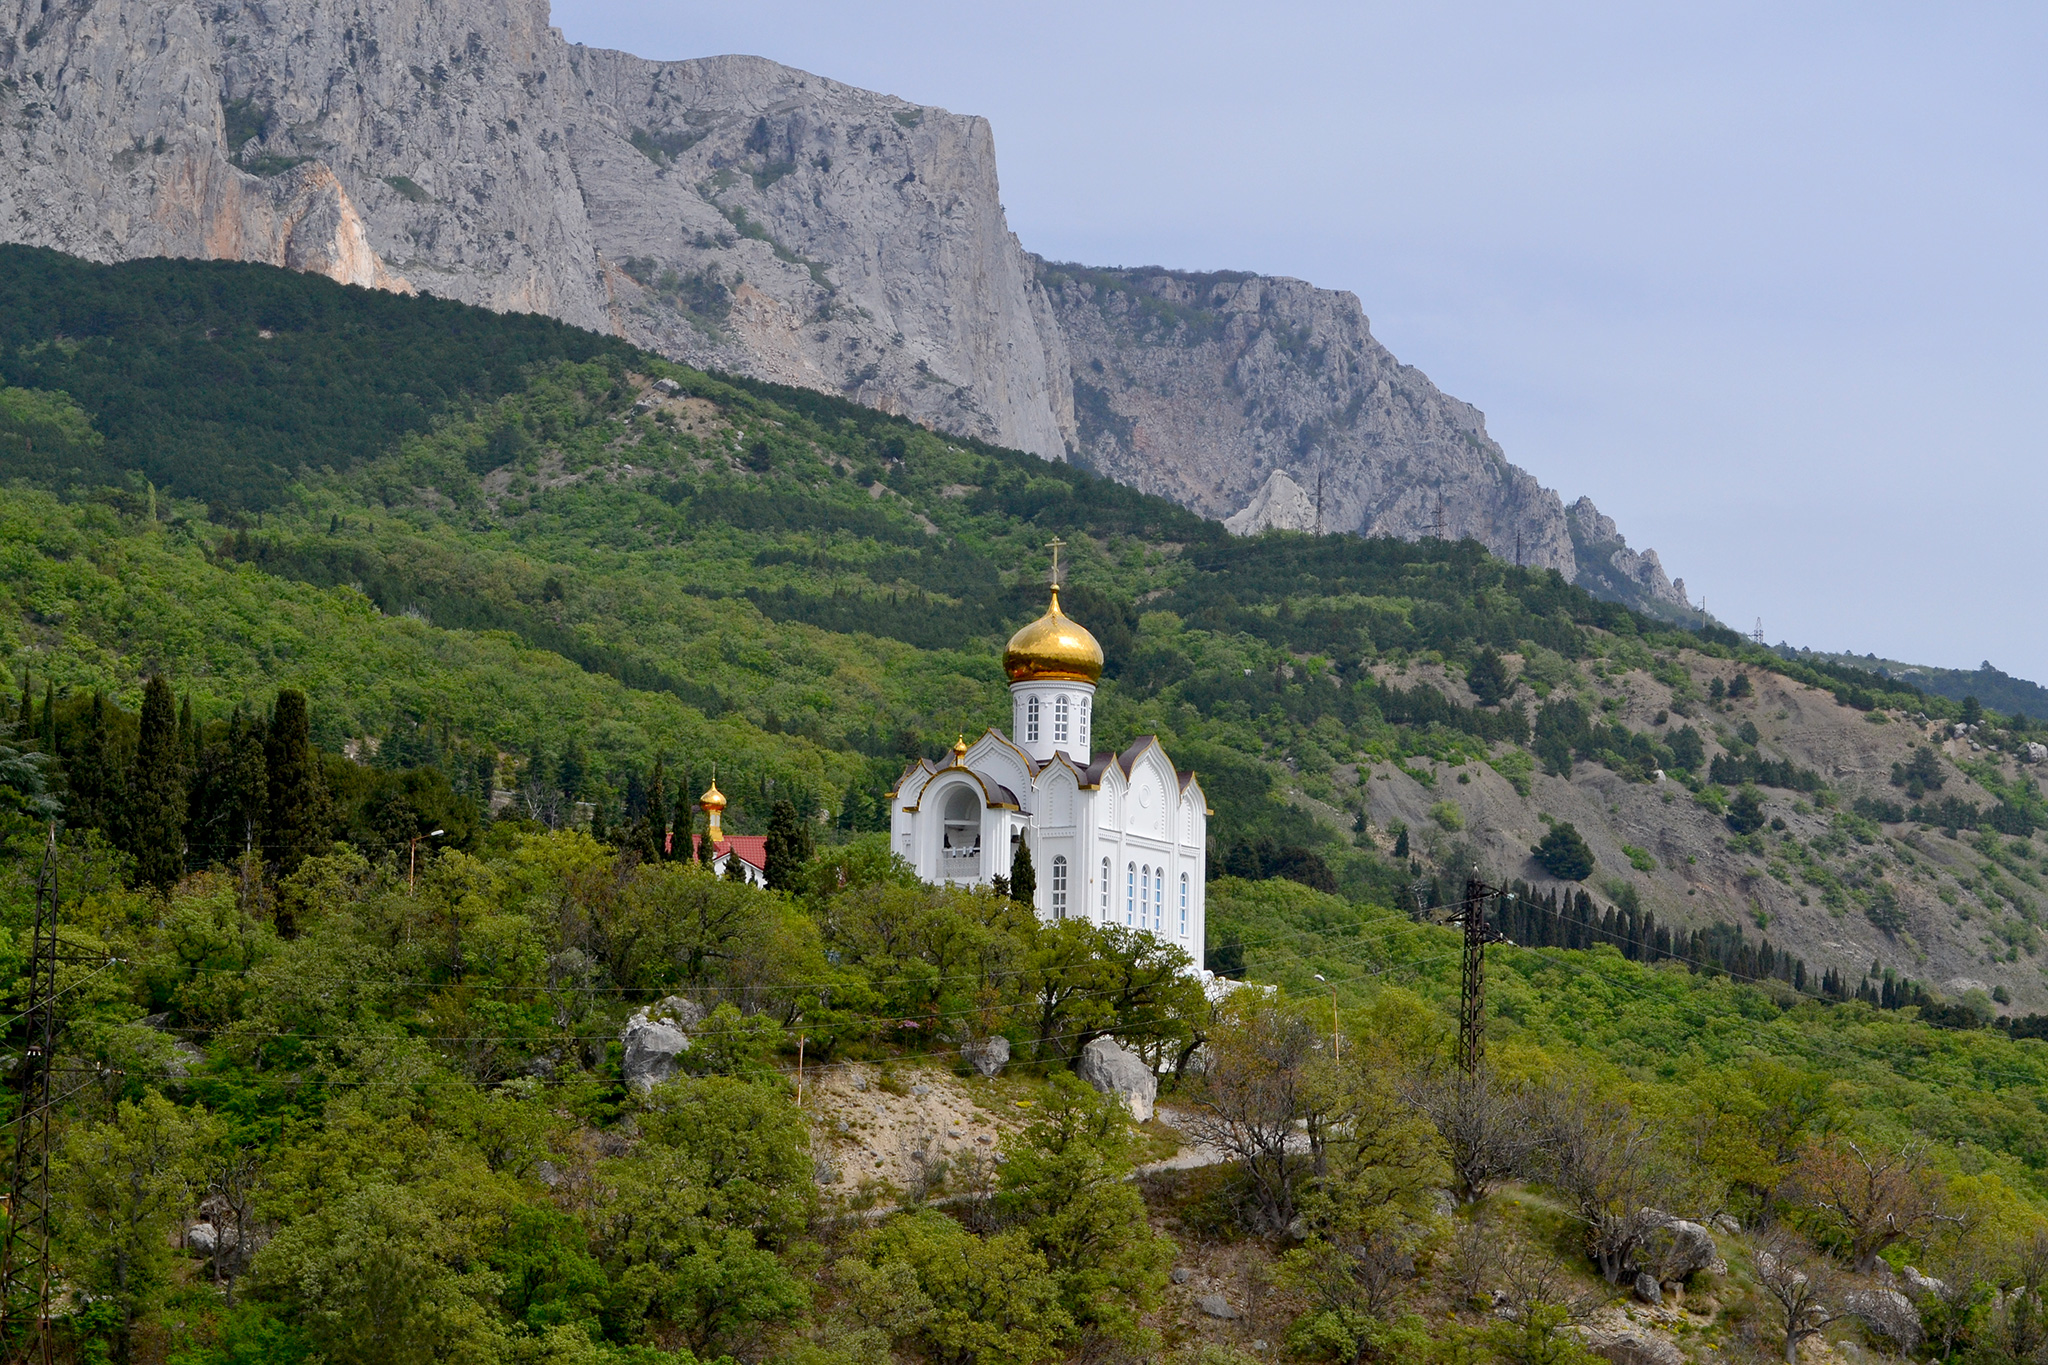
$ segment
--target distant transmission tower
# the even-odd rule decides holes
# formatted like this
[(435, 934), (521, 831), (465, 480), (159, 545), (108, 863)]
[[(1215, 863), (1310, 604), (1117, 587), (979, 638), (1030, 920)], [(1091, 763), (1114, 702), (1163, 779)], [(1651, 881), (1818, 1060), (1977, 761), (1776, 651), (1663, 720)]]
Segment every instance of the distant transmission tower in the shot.
[(1433, 518), (1433, 530), (1434, 538), (1441, 541), (1446, 539), (1446, 511), (1444, 499), (1440, 496), (1437, 500)]
[(1318, 471), (1315, 506), (1315, 534), (1319, 537), (1324, 534), (1324, 523), (1323, 516), (1325, 471), (1323, 467), (1319, 466)]
[(1760, 617), (1757, 617), (1752, 639), (1757, 645), (1762, 646), (1765, 644), (1765, 636)]

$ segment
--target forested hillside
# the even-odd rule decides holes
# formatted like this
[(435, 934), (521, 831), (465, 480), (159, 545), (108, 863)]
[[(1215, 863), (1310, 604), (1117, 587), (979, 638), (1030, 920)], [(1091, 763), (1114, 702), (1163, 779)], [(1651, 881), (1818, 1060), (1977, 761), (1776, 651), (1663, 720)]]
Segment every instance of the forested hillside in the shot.
[[(259, 267), (153, 261), (108, 268), (0, 250), (1, 638), (8, 677), (6, 922), (17, 972), (47, 840), (68, 930), (63, 1110), (56, 1167), (67, 1351), (180, 1361), (490, 1359), (1026, 1360), (1241, 1348), (1190, 1327), (1168, 1236), (1190, 1249), (1251, 1232), (1282, 1257), (1274, 1331), (1303, 1356), (1399, 1359), (1431, 1294), (1459, 1222), (1431, 1204), (1462, 1130), (1427, 1102), (1457, 959), (1440, 919), (1473, 867), (1516, 888), (1496, 1005), (1500, 1104), (1558, 1132), (1594, 1112), (1660, 1135), (1642, 1182), (1570, 1203), (1575, 1176), (1524, 1153), (1497, 1173), (1574, 1212), (1515, 1224), (1514, 1240), (1580, 1274), (1574, 1218), (1607, 1285), (1636, 1252), (1602, 1243), (1605, 1213), (1633, 1201), (1797, 1226), (1870, 1274), (1874, 1259), (1798, 1190), (1857, 1142), (1910, 1153), (1910, 1181), (1947, 1202), (1891, 1244), (1942, 1254), (1952, 1208), (2017, 1248), (2048, 1205), (2038, 1104), (2043, 805), (2031, 722), (1875, 675), (1663, 626), (1465, 544), (1271, 534), (1251, 540), (1080, 470), (956, 439), (819, 394), (703, 375), (553, 323), (365, 292)], [(1007, 718), (1000, 645), (1040, 609), (1052, 537), (1068, 542), (1067, 604), (1109, 658), (1095, 723), (1108, 746), (1156, 732), (1214, 802), (1210, 966), (1285, 987), (1212, 1000), (1146, 935), (1035, 919), (1009, 898), (915, 888), (873, 837), (902, 764)], [(988, 1101), (1037, 1115), (993, 1167), (947, 1157), (926, 1190), (883, 1191), (828, 1171), (858, 1124), (793, 1106), (795, 1062), (916, 1069), (1000, 1033), (1016, 1059)], [(1191, 1113), (1222, 1114), (1231, 1076), (1294, 1076), (1283, 1124), (1346, 1112), (1305, 1174), (1282, 1146), (1230, 1166), (1249, 1184), (1120, 1183), (1135, 1158), (1116, 1108), (1057, 1078), (1100, 1036), (1146, 1057)], [(714, 764), (733, 830), (770, 834), (772, 892), (716, 881), (687, 857)], [(682, 1074), (648, 1091), (626, 1084), (620, 1033), (643, 1006), (689, 1022)], [(1316, 1257), (1384, 1235), (1407, 1271), (1355, 1301), (1357, 1274)], [(1738, 1343), (1770, 1296), (1741, 1273), (1717, 1290), (1716, 1342)], [(963, 1201), (870, 1224), (841, 1215), (946, 1188)], [(1455, 1335), (1473, 1351), (1535, 1357), (1470, 1314)], [(1765, 1148), (1734, 1136), (1792, 1103)], [(1366, 1112), (1402, 1142), (1367, 1142)]]

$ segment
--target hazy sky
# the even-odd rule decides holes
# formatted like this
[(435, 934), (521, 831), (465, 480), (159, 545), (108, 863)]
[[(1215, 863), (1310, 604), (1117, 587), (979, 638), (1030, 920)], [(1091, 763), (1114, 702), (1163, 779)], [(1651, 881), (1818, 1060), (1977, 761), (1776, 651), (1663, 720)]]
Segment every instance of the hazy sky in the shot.
[(553, 16), (571, 39), (666, 59), (741, 51), (993, 121), (1008, 221), (1031, 251), (1092, 264), (1254, 269), (1356, 292), (1383, 343), (1479, 408), (1509, 456), (1568, 499), (1587, 493), (1726, 622), (1795, 643), (1967, 668), (1983, 660), (2048, 683), (2048, 381), (2048, 6), (1971, 4), (1370, 4), (1038, 3), (556, 0)]

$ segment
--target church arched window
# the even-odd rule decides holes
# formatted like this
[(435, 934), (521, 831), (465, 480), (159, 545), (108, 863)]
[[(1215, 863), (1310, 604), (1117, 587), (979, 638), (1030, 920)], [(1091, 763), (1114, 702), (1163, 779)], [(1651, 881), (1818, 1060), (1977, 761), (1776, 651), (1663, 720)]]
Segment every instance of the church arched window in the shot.
[(1179, 927), (1179, 935), (1184, 939), (1189, 936), (1189, 908), (1190, 888), (1189, 875), (1184, 871), (1180, 876)]
[(1080, 753), (1084, 756), (1089, 754), (1090, 737), (1089, 732), (1090, 700), (1085, 696), (1079, 699), (1075, 743)]
[(1100, 907), (1101, 920), (1105, 925), (1110, 922), (1112, 914), (1112, 866), (1109, 857), (1103, 857), (1101, 868)]
[(1051, 872), (1051, 908), (1055, 919), (1062, 919), (1066, 917), (1068, 886), (1068, 863), (1065, 855), (1056, 855), (1053, 861)]
[(1126, 909), (1125, 922), (1127, 927), (1135, 927), (1137, 887), (1137, 867), (1134, 862), (1127, 865)]
[(1069, 727), (1069, 698), (1063, 694), (1056, 698), (1053, 708), (1053, 743), (1062, 745), (1068, 743)]
[(1153, 886), (1153, 928), (1155, 933), (1164, 933), (1165, 885), (1165, 868), (1161, 866), (1154, 869)]
[(1025, 738), (1027, 743), (1038, 743), (1040, 732), (1040, 698), (1033, 696), (1026, 701)]

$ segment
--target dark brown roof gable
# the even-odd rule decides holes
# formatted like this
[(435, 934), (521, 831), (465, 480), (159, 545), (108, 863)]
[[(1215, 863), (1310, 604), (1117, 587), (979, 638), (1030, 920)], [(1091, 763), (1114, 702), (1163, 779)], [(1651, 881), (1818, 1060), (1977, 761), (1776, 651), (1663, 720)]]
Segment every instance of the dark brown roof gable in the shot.
[(1117, 756), (1117, 760), (1126, 780), (1130, 777), (1137, 759), (1148, 746), (1158, 747), (1156, 735), (1145, 735), (1139, 737), (1130, 747)]

